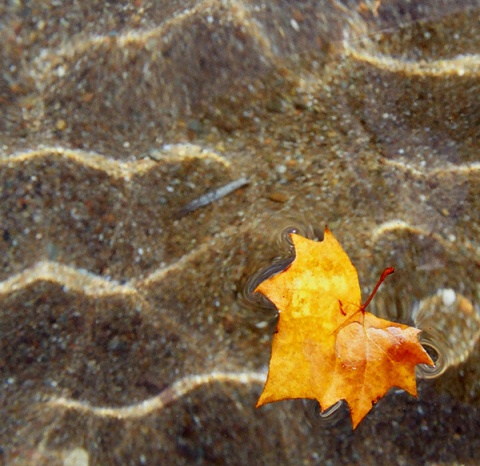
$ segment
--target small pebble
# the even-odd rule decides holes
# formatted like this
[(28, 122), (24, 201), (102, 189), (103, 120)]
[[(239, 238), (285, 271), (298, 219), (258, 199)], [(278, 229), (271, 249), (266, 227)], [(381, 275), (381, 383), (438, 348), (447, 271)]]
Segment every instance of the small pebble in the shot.
[(67, 125), (66, 121), (63, 119), (58, 119), (56, 123), (56, 129), (59, 131), (64, 131), (66, 129)]
[(85, 449), (81, 448), (75, 448), (65, 455), (63, 462), (63, 466), (89, 466), (89, 457), (88, 453)]
[(282, 192), (275, 191), (270, 193), (269, 192), (268, 199), (269, 199), (274, 202), (283, 203), (285, 203), (288, 199), (288, 195)]

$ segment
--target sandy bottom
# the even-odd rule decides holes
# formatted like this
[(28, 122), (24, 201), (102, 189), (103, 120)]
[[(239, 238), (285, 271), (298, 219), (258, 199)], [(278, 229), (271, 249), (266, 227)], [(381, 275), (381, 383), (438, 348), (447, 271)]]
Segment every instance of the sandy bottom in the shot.
[[(0, 183), (2, 231), (0, 247), (0, 465), (199, 464), (362, 464), (477, 464), (480, 460), (480, 353), (478, 348), (480, 283), (480, 58), (479, 1), (428, 1), (302, 2), (192, 1), (78, 2), (74, 0), (57, 5), (43, 2), (15, 3), (0, 7)], [(309, 401), (289, 400), (254, 409), (265, 380), (277, 312), (250, 294), (247, 279), (287, 253), (280, 234), (291, 225), (313, 236), (328, 224), (358, 269), (363, 295), (367, 296), (384, 267), (394, 266), (396, 271), (381, 288), (369, 309), (379, 315), (410, 324), (421, 308), (421, 328), (439, 340), (446, 371), (436, 379), (418, 380), (419, 399), (393, 389), (353, 432), (346, 407), (324, 420)]]

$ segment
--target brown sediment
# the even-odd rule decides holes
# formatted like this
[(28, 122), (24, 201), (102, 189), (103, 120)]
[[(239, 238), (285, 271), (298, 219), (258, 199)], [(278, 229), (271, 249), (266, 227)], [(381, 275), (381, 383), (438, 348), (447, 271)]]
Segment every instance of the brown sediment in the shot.
[[(0, 6), (2, 46), (0, 53), (0, 205), (2, 224), (0, 244), (0, 312), (1, 454), (7, 464), (67, 464), (75, 460), (97, 464), (155, 464), (168, 456), (172, 464), (215, 463), (249, 464), (260, 457), (262, 464), (476, 463), (479, 400), (479, 345), (468, 345), (468, 356), (434, 383), (421, 381), (419, 402), (392, 393), (350, 437), (347, 418), (327, 430), (305, 422), (301, 403), (291, 401), (254, 411), (270, 351), (272, 311), (244, 306), (241, 298), (247, 278), (283, 253), (273, 243), (287, 218), (334, 230), (352, 259), (368, 291), (384, 267), (394, 265), (396, 274), (379, 290), (371, 311), (407, 322), (415, 305), (444, 289), (452, 289), (478, 309), (480, 274), (480, 171), (478, 163), (480, 116), (479, 2), (469, 1), (297, 2), (196, 1), (116, 2), (106, 5), (72, 0), (59, 6), (38, 2)], [(179, 219), (177, 213), (190, 202), (245, 176), (250, 184)]]

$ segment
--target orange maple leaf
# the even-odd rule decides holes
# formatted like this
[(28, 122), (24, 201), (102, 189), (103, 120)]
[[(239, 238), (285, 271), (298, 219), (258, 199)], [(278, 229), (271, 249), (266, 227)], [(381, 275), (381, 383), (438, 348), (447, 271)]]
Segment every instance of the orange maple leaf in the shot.
[(379, 318), (364, 311), (385, 276), (393, 272), (393, 268), (386, 269), (368, 300), (362, 305), (357, 272), (346, 253), (330, 231), (325, 227), (324, 240), (318, 243), (296, 234), (290, 234), (295, 250), (295, 259), (284, 271), (265, 280), (256, 289), (273, 302), (279, 311), (279, 320), (273, 340), (268, 376), (264, 389), (257, 403), (257, 407), (271, 402), (295, 398), (312, 398), (318, 400), (323, 411), (342, 399), (348, 403), (354, 429), (373, 406), (391, 387), (396, 386), (416, 396), (415, 366), (420, 363), (433, 365), (432, 361), (417, 339), (420, 330)]

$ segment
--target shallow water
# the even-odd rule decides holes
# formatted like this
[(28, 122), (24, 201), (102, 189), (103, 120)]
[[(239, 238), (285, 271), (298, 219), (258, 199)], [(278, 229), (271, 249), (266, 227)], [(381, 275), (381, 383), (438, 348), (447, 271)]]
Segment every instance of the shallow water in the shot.
[[(0, 159), (2, 226), (0, 281), (0, 413), (0, 464), (137, 464), (477, 464), (479, 460), (480, 355), (477, 342), (480, 289), (480, 166), (478, 158), (480, 135), (480, 1), (427, 1), (203, 2), (117, 2), (99, 7), (95, 2), (9, 3), (0, 7), (1, 62), (0, 85)], [(317, 237), (327, 223), (356, 265), (365, 297), (384, 268), (391, 265), (396, 269), (369, 307), (377, 314), (411, 324), (420, 308), (432, 333), (440, 335), (449, 366), (438, 378), (419, 381), (419, 400), (392, 389), (352, 434), (348, 411), (339, 408), (334, 422), (323, 422), (301, 399), (254, 408), (265, 379), (276, 315), (271, 306), (244, 301), (248, 278), (289, 252), (277, 239), (288, 224), (305, 228), (307, 234)], [(208, 194), (243, 177), (250, 182), (222, 196)]]

